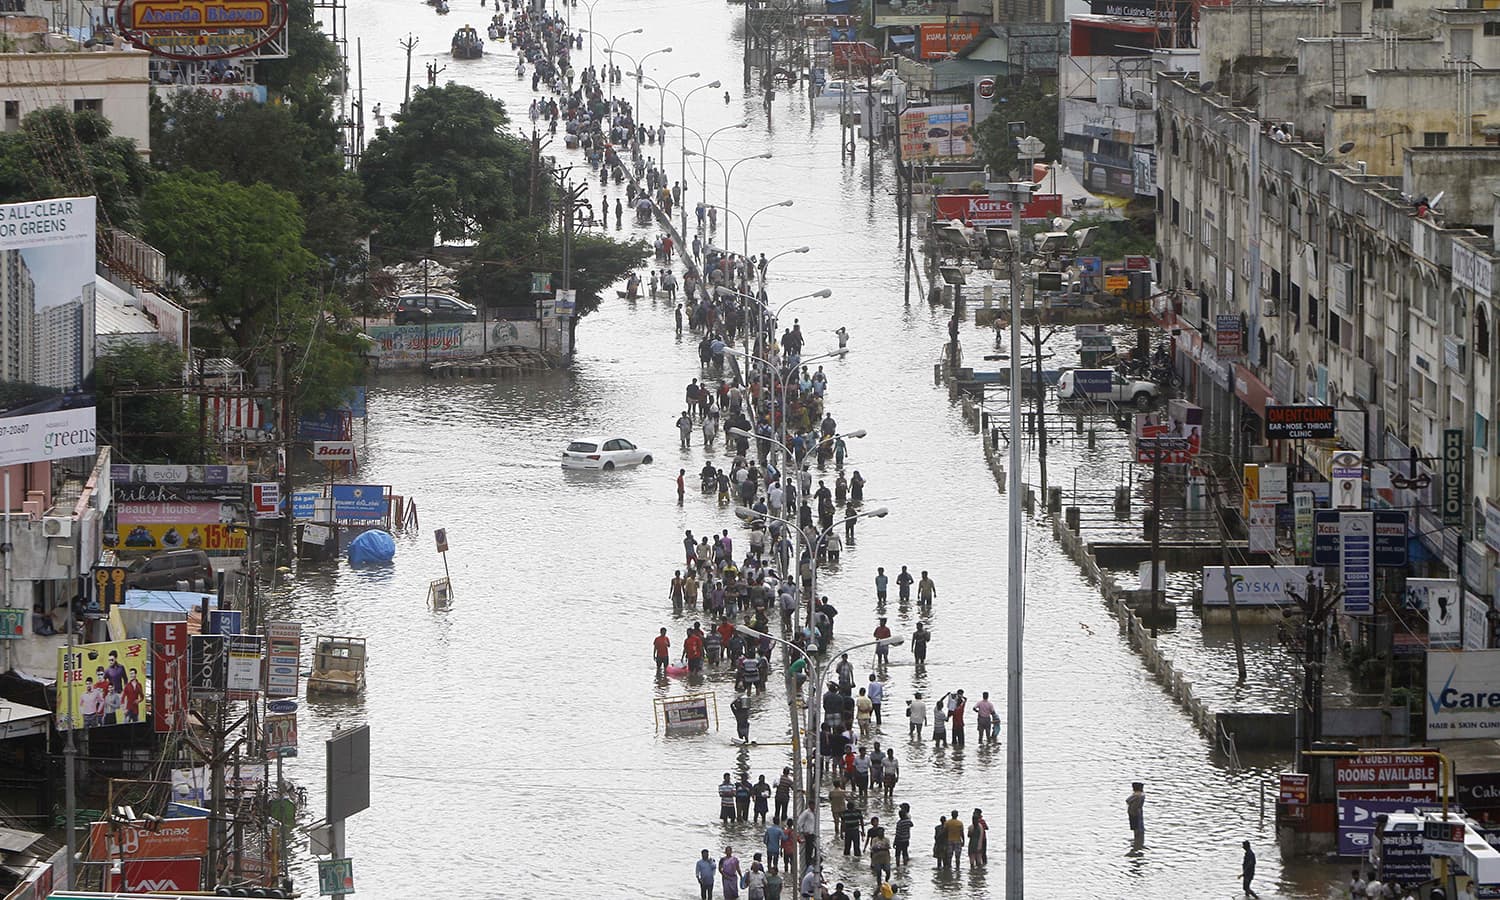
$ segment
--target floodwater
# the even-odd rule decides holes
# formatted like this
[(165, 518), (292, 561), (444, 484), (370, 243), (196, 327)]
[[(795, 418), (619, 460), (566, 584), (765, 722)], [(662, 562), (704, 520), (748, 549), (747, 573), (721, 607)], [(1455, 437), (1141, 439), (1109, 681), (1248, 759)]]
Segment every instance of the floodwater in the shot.
[[(692, 489), (679, 506), (673, 478), (702, 467), (704, 450), (678, 451), (674, 423), (687, 381), (698, 374), (695, 339), (675, 337), (667, 303), (609, 301), (579, 327), (579, 356), (565, 373), (498, 383), (385, 378), (372, 386), (361, 480), (416, 498), (423, 531), (401, 539), (394, 568), (305, 570), (272, 604), (312, 632), (366, 635), (371, 654), (364, 696), (302, 704), (302, 755), (287, 766), (312, 799), (305, 821), (320, 817), (324, 740), (336, 726), (370, 723), (374, 753), (372, 807), (349, 821), (346, 840), (361, 897), (696, 897), (691, 868), (700, 850), (732, 846), (747, 861), (760, 831), (718, 825), (715, 787), (726, 770), (773, 776), (787, 763), (788, 715), (778, 676), (754, 707), (751, 748), (734, 746), (728, 676), (709, 675), (702, 687), (718, 695), (721, 727), (703, 737), (665, 737), (653, 727), (653, 701), (688, 687), (653, 681), (650, 640), (665, 625), (678, 645), (693, 611), (673, 617), (667, 595), (683, 531), (741, 533), (731, 513)], [(593, 28), (608, 37), (642, 27), (617, 45), (635, 54), (673, 45), (646, 66), (659, 79), (697, 70), (726, 84), (691, 98), (687, 123), (702, 132), (748, 120), (714, 139), (710, 152), (725, 163), (770, 150), (776, 158), (745, 163), (735, 172), (730, 204), (748, 210), (794, 198), (754, 220), (749, 244), (769, 255), (804, 244), (813, 251), (776, 260), (768, 289), (776, 301), (831, 287), (832, 299), (800, 301), (783, 315), (800, 319), (810, 355), (833, 346), (837, 326), (851, 330), (849, 357), (829, 364), (829, 406), (843, 430), (867, 428), (869, 437), (851, 442), (849, 464), (867, 477), (866, 504), (889, 506), (888, 518), (863, 521), (839, 568), (824, 572), (819, 585), (839, 609), (834, 649), (867, 639), (876, 622), (874, 569), (931, 571), (939, 593), (930, 615), (891, 602), (886, 612), (899, 635), (923, 620), (935, 633), (925, 674), (916, 674), (907, 648), (893, 650), (886, 705), (898, 713), (912, 692), (989, 691), (1005, 705), (1006, 501), (932, 368), (946, 335), (946, 310), (903, 304), (890, 166), (878, 156), (874, 186), (862, 148), (858, 167), (839, 163), (837, 115), (781, 94), (769, 126), (757, 96), (746, 98), (740, 77), (739, 7), (700, 0), (610, 2), (595, 8)], [(1027, 523), (1026, 869), (1031, 896), (1052, 898), (1237, 896), (1241, 839), (1259, 851), (1261, 896), (1331, 897), (1331, 868), (1282, 868), (1274, 852), (1269, 785), (1283, 760), (1268, 758), (1236, 772), (1202, 739), (1123, 642), (1097, 595), (1039, 525)], [(914, 808), (913, 867), (896, 874), (902, 897), (999, 897), (1003, 892), (1005, 759), (1002, 746), (935, 752), (888, 722), (883, 737), (903, 761), (897, 797)], [(367, 106), (400, 107), (404, 59), (397, 40), (417, 34), (414, 75), (435, 60), (443, 75), (501, 96), (521, 121), (532, 94), (503, 46), (480, 61), (454, 62), (445, 53), (453, 28), (486, 23), (492, 10), (473, 4), (442, 19), (417, 0), (368, 0), (350, 7), (349, 30), (362, 41)], [(982, 808), (992, 830), (987, 871), (937, 874), (924, 839), (941, 814)], [(652, 465), (604, 475), (560, 471), (561, 446), (581, 435), (624, 436), (656, 452)], [(426, 583), (444, 573), (430, 531), (445, 526), (456, 602), (444, 612), (425, 607)], [(1133, 851), (1123, 809), (1131, 780), (1147, 783), (1147, 841)], [(869, 871), (835, 854), (830, 877), (870, 891)], [(1060, 449), (1050, 464), (1059, 481), (1083, 460)], [(293, 870), (307, 891), (316, 866), (299, 847)], [(709, 167), (710, 196), (723, 197), (717, 169)]]

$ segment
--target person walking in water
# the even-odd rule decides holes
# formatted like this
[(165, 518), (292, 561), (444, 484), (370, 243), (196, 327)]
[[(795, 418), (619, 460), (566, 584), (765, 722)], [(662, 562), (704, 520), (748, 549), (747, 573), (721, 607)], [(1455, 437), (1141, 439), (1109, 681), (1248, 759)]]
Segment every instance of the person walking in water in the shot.
[(1242, 884), (1244, 895), (1253, 898), (1258, 898), (1258, 894), (1253, 890), (1251, 885), (1255, 874), (1256, 862), (1256, 857), (1248, 840), (1241, 842), (1244, 853), (1242, 863)]
[(653, 641), (653, 650), (656, 666), (656, 674), (664, 676), (669, 659), (670, 640), (667, 633), (667, 629), (663, 626), (658, 635)]
[(687, 411), (683, 411), (676, 423), (680, 432), (681, 448), (686, 449), (690, 448), (690, 439), (693, 428), (693, 422)]
[(909, 738), (914, 738), (919, 741), (923, 739), (922, 731), (927, 721), (927, 707), (922, 698), (922, 694), (919, 692), (914, 695), (914, 699), (908, 702), (907, 709), (907, 715), (909, 723)]
[(921, 578), (918, 584), (918, 597), (919, 605), (929, 607), (930, 609), (936, 594), (936, 588), (935, 583), (929, 576), (928, 572), (924, 570), (921, 574)]
[(714, 886), (716, 867), (709, 850), (703, 849), (699, 860), (695, 864), (695, 876), (700, 888), (700, 900), (711, 900)]
[(1138, 843), (1144, 841), (1144, 827), (1143, 810), (1145, 799), (1144, 787), (1143, 782), (1132, 782), (1132, 792), (1127, 798), (1126, 804), (1129, 826), (1133, 833), (1134, 840)]
[(903, 565), (900, 572), (897, 577), (898, 595), (899, 602), (909, 602), (910, 598), (911, 585), (913, 584), (914, 580), (907, 567)]

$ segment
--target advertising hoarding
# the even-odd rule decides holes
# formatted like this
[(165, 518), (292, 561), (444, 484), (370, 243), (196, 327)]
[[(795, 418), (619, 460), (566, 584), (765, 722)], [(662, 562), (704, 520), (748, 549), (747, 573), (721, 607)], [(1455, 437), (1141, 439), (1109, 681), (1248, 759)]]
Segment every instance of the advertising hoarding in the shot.
[(207, 551), (244, 551), (247, 546), (247, 532), (243, 529), (232, 529), (225, 523), (176, 522), (172, 523), (124, 525), (124, 537), (120, 542), (121, 550), (150, 551), (188, 549), (201, 549)]
[[(1009, 226), (1013, 221), (1013, 204), (1009, 201), (993, 200), (986, 194), (941, 194), (934, 197), (935, 217), (945, 222), (957, 219), (970, 226)], [(1038, 194), (1022, 207), (1022, 220), (1024, 224), (1043, 224), (1062, 214), (1062, 198), (1060, 194)]]
[(272, 621), (267, 623), (265, 630), (268, 646), (266, 689), (267, 698), (289, 698), (299, 696), (299, 683), (301, 624), (296, 622)]
[(1427, 740), (1446, 740), (1476, 738), (1492, 738), (1500, 736), (1500, 650), (1429, 650), (1427, 654), (1426, 735)]
[[(5, 466), (94, 455), (97, 451), (96, 434), (96, 410), (93, 405), (79, 408), (0, 418), (0, 464)], [(0, 381), (18, 380), (0, 369)], [(6, 265), (0, 263), (0, 279), (6, 276)], [(10, 365), (8, 372), (20, 372), (19, 368)]]
[(169, 59), (192, 60), (221, 60), (247, 55), (272, 42), (285, 28), (287, 21), (287, 0), (120, 0), (116, 10), (116, 20), (124, 37), (137, 47)]
[(1372, 513), (1341, 512), (1339, 523), (1341, 576), (1343, 583), (1342, 609), (1346, 615), (1371, 615), (1374, 611), (1374, 526)]
[(1334, 408), (1327, 406), (1305, 405), (1267, 405), (1265, 412), (1264, 426), (1266, 439), (1327, 439), (1335, 437), (1337, 425)]
[(330, 488), (335, 518), (341, 521), (366, 521), (383, 519), (388, 513), (389, 505), (384, 488), (378, 485), (335, 484)]
[(918, 26), (918, 41), (920, 57), (924, 59), (932, 59), (943, 58), (962, 49), (981, 34), (982, 25), (977, 22), (952, 21), (945, 23), (926, 23)]
[(202, 862), (198, 857), (167, 859), (136, 859), (126, 860), (118, 871), (110, 871), (110, 891), (135, 894), (146, 893), (191, 892), (200, 890)]
[[(77, 390), (93, 372), (95, 345), (95, 288), (96, 202), (94, 197), (72, 197), (0, 205), (0, 276), (7, 299), (5, 316), (0, 317), (0, 338), (7, 350), (0, 365), (0, 381), (26, 383), (66, 391)], [(40, 421), (24, 422), (25, 428), (8, 422), (0, 430), (0, 465), (94, 454), (93, 408), (76, 410), (45, 429)]]
[(1456, 579), (1422, 578), (1407, 578), (1405, 585), (1404, 606), (1409, 609), (1426, 612), (1428, 627), (1428, 644), (1430, 649), (1453, 649), (1459, 646), (1461, 634), (1459, 588)]
[[(1306, 592), (1308, 573), (1313, 573), (1314, 584), (1322, 584), (1321, 570), (1304, 566), (1231, 566), (1230, 575), (1234, 585), (1236, 606), (1295, 606), (1296, 602), (1288, 591), (1302, 597)], [(1204, 606), (1228, 606), (1229, 598), (1225, 583), (1224, 566), (1213, 566), (1202, 569), (1203, 601)]]
[(160, 734), (186, 728), (187, 702), (188, 627), (186, 621), (152, 623), (151, 657), (152, 661), (151, 669), (153, 717), (154, 730)]
[(92, 823), (87, 854), (89, 859), (96, 861), (123, 859), (152, 859), (202, 857), (207, 851), (209, 830), (207, 818), (173, 818), (157, 823), (138, 823), (115, 825), (104, 821)]
[(900, 134), (902, 158), (907, 161), (916, 162), (944, 159), (967, 159), (974, 154), (972, 109), (970, 104), (949, 105), (908, 108), (900, 117)]
[(75, 645), (70, 658), (65, 647), (57, 648), (57, 728), (66, 730), (79, 725), (88, 728), (143, 722), (149, 713), (148, 682), (149, 640), (131, 639), (124, 641)]

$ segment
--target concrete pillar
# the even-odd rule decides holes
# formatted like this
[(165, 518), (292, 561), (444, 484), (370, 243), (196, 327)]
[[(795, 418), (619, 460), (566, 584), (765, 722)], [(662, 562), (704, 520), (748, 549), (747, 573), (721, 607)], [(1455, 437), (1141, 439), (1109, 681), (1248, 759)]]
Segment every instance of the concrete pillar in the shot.
[(1069, 506), (1064, 510), (1065, 523), (1068, 529), (1077, 534), (1080, 529), (1081, 518), (1080, 509), (1076, 506)]

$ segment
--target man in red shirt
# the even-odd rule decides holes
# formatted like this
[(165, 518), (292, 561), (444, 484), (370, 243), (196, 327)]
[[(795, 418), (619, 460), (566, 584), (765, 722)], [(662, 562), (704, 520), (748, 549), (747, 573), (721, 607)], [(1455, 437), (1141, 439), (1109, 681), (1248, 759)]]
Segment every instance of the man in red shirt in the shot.
[(731, 639), (735, 636), (735, 625), (730, 620), (726, 619), (716, 628), (719, 634), (724, 648), (727, 654)]
[(888, 663), (889, 651), (889, 643), (884, 643), (892, 637), (892, 632), (887, 623), (887, 618), (881, 617), (878, 624), (873, 633), (875, 639), (882, 642), (876, 646), (877, 661), (883, 665)]
[(689, 671), (695, 673), (701, 671), (704, 651), (704, 643), (700, 634), (695, 630), (689, 630), (684, 643), (684, 652), (687, 659)]
[(129, 673), (129, 680), (123, 685), (122, 696), (125, 713), (125, 723), (140, 722), (140, 707), (144, 694), (143, 688), (138, 679), (138, 671), (132, 667)]
[(656, 666), (656, 672), (659, 676), (664, 674), (669, 661), (670, 640), (667, 635), (667, 629), (662, 627), (658, 635), (653, 641), (653, 647)]

